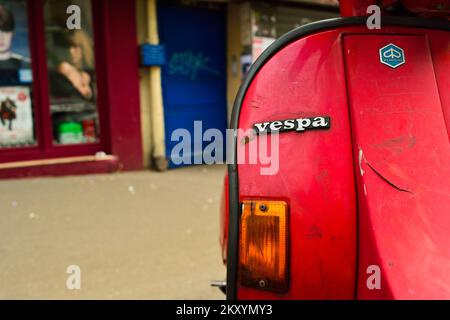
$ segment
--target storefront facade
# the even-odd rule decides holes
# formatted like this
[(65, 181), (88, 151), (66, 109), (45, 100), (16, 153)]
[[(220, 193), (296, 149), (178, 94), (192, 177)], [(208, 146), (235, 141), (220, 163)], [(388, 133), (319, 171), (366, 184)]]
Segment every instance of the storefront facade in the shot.
[(142, 168), (142, 143), (141, 139), (137, 39), (135, 21), (135, 5), (133, 1), (108, 0), (1, 0), (0, 6), (0, 178), (48, 174), (57, 175), (96, 172), (109, 172), (121, 169), (130, 170)]
[(215, 128), (223, 132), (229, 119), (234, 99), (249, 67), (267, 46), (283, 34), (301, 25), (314, 21), (338, 16), (337, 1), (332, 0), (278, 1), (215, 1), (137, 0), (137, 12), (138, 40), (141, 46), (147, 44), (164, 48), (165, 62), (161, 65), (152, 65), (140, 68), (141, 102), (141, 118), (143, 134), (144, 165), (160, 170), (175, 167), (180, 154), (172, 153), (179, 140), (174, 130), (181, 129), (191, 133), (191, 146), (185, 159), (191, 159), (190, 164), (195, 164), (196, 155), (202, 152), (203, 145), (194, 143), (200, 133), (196, 132), (194, 122), (202, 123), (196, 127), (204, 132), (210, 128)]
[[(249, 66), (268, 45), (284, 33), (297, 26), (316, 20), (337, 16), (336, 1), (175, 1), (141, 0), (126, 1), (116, 0), (0, 0), (0, 178), (108, 172), (154, 168), (161, 170), (177, 166), (170, 154), (175, 143), (171, 136), (176, 129), (184, 129), (195, 135), (194, 121), (201, 121), (203, 132), (210, 128), (225, 131), (234, 98)], [(164, 49), (164, 64), (144, 65), (142, 49), (145, 44)], [(194, 159), (203, 146), (196, 150), (194, 145), (190, 156)]]

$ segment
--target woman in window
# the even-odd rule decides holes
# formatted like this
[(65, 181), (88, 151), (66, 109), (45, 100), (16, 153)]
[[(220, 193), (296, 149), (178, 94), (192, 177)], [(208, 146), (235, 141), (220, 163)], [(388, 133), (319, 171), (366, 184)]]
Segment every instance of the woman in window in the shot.
[(63, 40), (64, 44), (63, 49), (63, 56), (56, 68), (57, 73), (53, 75), (51, 84), (52, 88), (52, 96), (59, 98), (81, 98), (84, 100), (93, 100), (94, 96), (93, 84), (92, 78), (89, 71), (93, 69), (93, 58), (92, 42), (88, 35), (83, 30), (75, 30), (64, 35)]

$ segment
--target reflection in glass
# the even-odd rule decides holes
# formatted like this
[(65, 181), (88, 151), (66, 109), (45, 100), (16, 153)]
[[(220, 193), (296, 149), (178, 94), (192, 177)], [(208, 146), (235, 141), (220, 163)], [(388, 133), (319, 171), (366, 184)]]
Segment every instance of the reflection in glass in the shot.
[[(47, 0), (44, 9), (49, 81), (50, 87), (50, 99), (54, 141), (58, 144), (76, 144), (97, 142), (99, 133), (98, 116), (96, 101), (96, 86), (94, 54), (94, 47), (92, 35), (92, 19), (90, 1), (85, 0), (75, 1)], [(78, 30), (68, 30), (66, 26), (66, 8), (73, 4), (78, 5), (81, 9), (82, 28)]]

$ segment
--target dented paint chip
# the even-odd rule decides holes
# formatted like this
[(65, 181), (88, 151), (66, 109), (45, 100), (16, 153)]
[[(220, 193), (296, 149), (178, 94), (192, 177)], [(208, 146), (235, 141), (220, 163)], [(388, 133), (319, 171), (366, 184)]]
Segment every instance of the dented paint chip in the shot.
[(362, 166), (362, 164), (364, 157), (363, 151), (360, 147), (359, 149), (359, 153), (358, 157), (359, 163), (359, 167), (361, 176), (363, 176), (365, 172)]

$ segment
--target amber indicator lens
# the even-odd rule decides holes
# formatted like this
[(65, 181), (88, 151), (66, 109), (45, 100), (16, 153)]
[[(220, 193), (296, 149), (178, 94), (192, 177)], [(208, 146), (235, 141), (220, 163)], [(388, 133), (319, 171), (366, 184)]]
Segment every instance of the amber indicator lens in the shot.
[(242, 208), (239, 239), (239, 280), (242, 285), (269, 291), (282, 293), (288, 291), (288, 207), (287, 203), (283, 201), (263, 200), (246, 200), (242, 202)]

